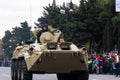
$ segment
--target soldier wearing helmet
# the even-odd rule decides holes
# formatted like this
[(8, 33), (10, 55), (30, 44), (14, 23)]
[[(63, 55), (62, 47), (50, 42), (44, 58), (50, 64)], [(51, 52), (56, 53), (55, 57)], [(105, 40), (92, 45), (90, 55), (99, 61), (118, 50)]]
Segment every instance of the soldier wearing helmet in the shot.
[(44, 32), (50, 31), (48, 29), (48, 27), (45, 23), (45, 25), (42, 25), (42, 30), (39, 31), (37, 35), (37, 42), (40, 43), (40, 35)]

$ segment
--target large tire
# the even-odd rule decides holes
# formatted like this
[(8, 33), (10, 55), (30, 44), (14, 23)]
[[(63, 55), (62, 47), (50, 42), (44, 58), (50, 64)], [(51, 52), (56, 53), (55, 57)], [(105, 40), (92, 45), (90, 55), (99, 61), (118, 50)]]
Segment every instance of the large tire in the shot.
[(15, 80), (15, 64), (13, 60), (12, 59), (11, 66), (11, 79), (14, 80)]
[(17, 80), (18, 78), (18, 65), (17, 60), (12, 60), (11, 67), (11, 76), (12, 80)]
[(22, 59), (19, 59), (18, 62), (19, 63), (18, 66), (18, 80), (23, 80), (22, 71)]
[(58, 80), (88, 80), (89, 79), (89, 75), (88, 71), (81, 71), (77, 72), (74, 72), (70, 74), (57, 74), (57, 76)]
[(24, 60), (20, 60), (19, 63), (19, 80), (32, 80), (32, 73), (27, 70), (27, 66)]
[(76, 80), (89, 80), (89, 72), (87, 71), (81, 71), (74, 73), (74, 75), (75, 79), (76, 77)]
[(20, 58), (22, 59), (17, 60), (13, 60), (11, 64), (11, 76), (12, 80), (32, 80), (32, 73), (27, 70), (27, 67), (25, 62), (24, 59)]
[(11, 79), (14, 80), (14, 73), (15, 75), (14, 71), (15, 65), (14, 66), (14, 61), (12, 61), (11, 64)]
[(58, 80), (76, 80), (72, 78), (74, 77), (70, 74), (57, 74), (57, 76)]

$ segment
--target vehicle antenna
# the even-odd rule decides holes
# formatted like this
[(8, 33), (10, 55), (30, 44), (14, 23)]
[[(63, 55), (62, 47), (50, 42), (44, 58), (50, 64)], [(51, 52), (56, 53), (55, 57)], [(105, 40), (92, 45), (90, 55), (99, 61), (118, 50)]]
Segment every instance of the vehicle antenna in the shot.
[(32, 27), (33, 26), (32, 23), (32, 1), (30, 0), (29, 3), (30, 15), (30, 26)]

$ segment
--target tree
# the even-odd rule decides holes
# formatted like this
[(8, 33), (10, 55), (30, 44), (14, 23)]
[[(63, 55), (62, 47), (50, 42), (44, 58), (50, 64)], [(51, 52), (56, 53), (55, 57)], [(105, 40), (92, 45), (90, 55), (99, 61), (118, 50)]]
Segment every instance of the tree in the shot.
[(15, 49), (18, 43), (19, 43), (23, 41), (24, 42), (30, 39), (31, 35), (30, 37), (31, 33), (30, 31), (31, 27), (29, 27), (27, 22), (26, 21), (22, 23), (21, 22), (21, 27), (16, 27), (12, 29), (14, 30), (10, 31), (9, 30), (5, 32), (5, 36), (2, 38), (4, 51), (6, 56), (10, 57), (9, 58), (9, 60), (12, 56), (13, 52)]
[(31, 35), (31, 30), (30, 32), (31, 28), (32, 27), (29, 27), (27, 22), (26, 21), (21, 23), (21, 27), (17, 27), (13, 28), (12, 34), (13, 32), (14, 36), (13, 34), (14, 39), (20, 42), (24, 41), (24, 42), (30, 39)]
[(120, 23), (119, 25), (120, 21), (120, 12), (118, 15), (112, 18), (113, 25), (114, 29), (113, 28), (113, 33), (114, 39), (113, 37), (115, 48), (118, 49), (120, 52)]
[(113, 8), (115, 5), (115, 1), (113, 0), (108, 0), (103, 7), (103, 11), (100, 13), (99, 18), (100, 25), (103, 26), (103, 45), (104, 51), (107, 51), (108, 52), (114, 49), (115, 44), (114, 43), (114, 37), (113, 32), (114, 28), (112, 22), (113, 24), (112, 19), (115, 15), (116, 17), (115, 9)]
[(52, 25), (55, 26), (59, 26), (59, 18), (60, 14), (59, 16), (60, 12), (59, 13), (60, 10), (58, 6), (56, 6), (55, 0), (54, 0), (52, 5), (49, 4), (48, 7), (43, 7), (44, 9), (43, 16), (40, 18), (38, 18), (38, 24), (37, 24), (39, 27), (44, 24)]
[(11, 50), (12, 44), (10, 41), (10, 40), (12, 36), (11, 32), (8, 30), (6, 32), (5, 30), (5, 35), (2, 39), (3, 43), (3, 47), (5, 55), (6, 56), (12, 57), (11, 56), (11, 54), (13, 50), (12, 48)]

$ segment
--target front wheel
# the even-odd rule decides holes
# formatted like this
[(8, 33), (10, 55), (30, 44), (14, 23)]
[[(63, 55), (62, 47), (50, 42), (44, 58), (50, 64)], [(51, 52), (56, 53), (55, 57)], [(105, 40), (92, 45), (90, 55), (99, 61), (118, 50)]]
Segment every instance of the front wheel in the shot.
[(12, 60), (11, 67), (11, 76), (12, 80), (17, 80), (18, 78), (18, 61), (16, 60)]
[(67, 74), (68, 73), (64, 74), (63, 73), (57, 74), (57, 76), (58, 80), (88, 80), (89, 79), (89, 75), (88, 71), (78, 71), (80, 72), (75, 72)]
[(19, 67), (19, 80), (32, 80), (32, 73), (27, 70), (27, 66), (25, 60), (20, 60), (19, 63), (20, 64)]
[(77, 76), (74, 76), (78, 79), (75, 80), (89, 80), (89, 72), (87, 71), (80, 71), (74, 74)]
[(32, 73), (27, 70), (27, 66), (25, 60), (21, 58), (22, 59), (16, 60), (12, 60), (11, 67), (11, 74), (12, 80), (32, 80)]
[(63, 73), (59, 73), (61, 74), (57, 74), (57, 79), (60, 80), (75, 80), (71, 74), (65, 73), (67, 74)]

